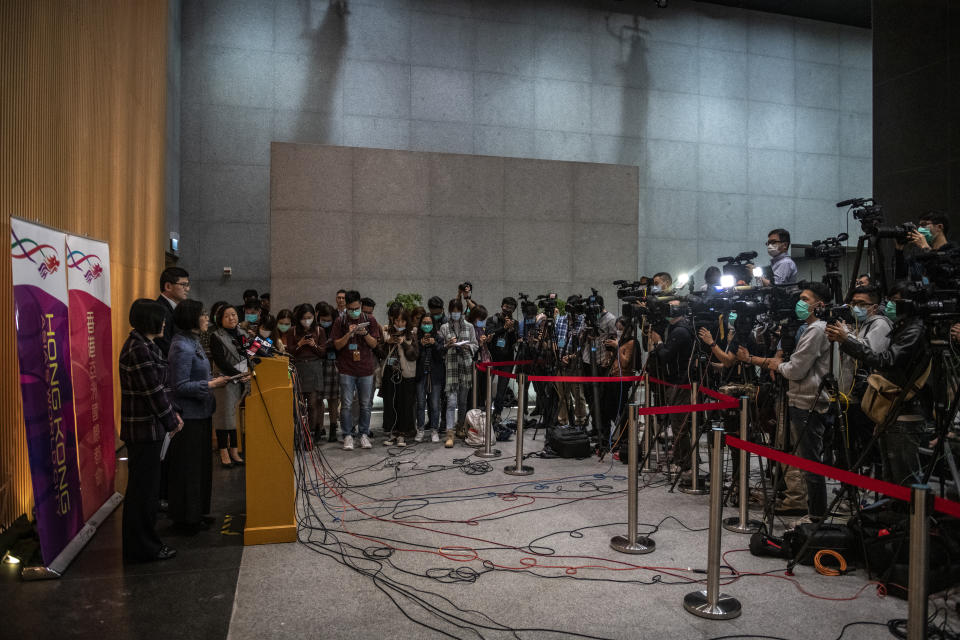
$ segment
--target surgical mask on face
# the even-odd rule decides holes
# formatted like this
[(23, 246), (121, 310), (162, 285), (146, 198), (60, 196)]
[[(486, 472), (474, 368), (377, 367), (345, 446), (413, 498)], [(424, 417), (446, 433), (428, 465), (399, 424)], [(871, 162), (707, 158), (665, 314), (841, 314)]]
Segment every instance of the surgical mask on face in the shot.
[(332, 321), (322, 321), (318, 324), (325, 329), (326, 329), (332, 326)]
[(476, 326), (479, 328), (484, 328), (486, 323), (486, 320), (477, 320), (476, 322)]
[(732, 311), (728, 315), (728, 325), (733, 326), (737, 318), (737, 313)]
[(433, 325), (431, 324), (425, 324), (420, 328), (426, 333), (430, 333), (433, 329)]
[(811, 313), (811, 309), (807, 302), (800, 300), (796, 304), (795, 309), (795, 313), (798, 319), (803, 320), (808, 319)]
[(897, 317), (897, 307), (896, 302), (891, 300), (886, 303), (884, 310), (884, 314), (892, 321), (896, 321)]
[(659, 293), (663, 290), (662, 289), (660, 285), (653, 285), (651, 288), (651, 293)]
[(865, 321), (868, 315), (868, 310), (864, 307), (858, 306), (854, 306), (852, 310), (855, 317), (857, 321), (861, 323)]
[(249, 314), (245, 314), (245, 320), (249, 323), (256, 323), (259, 319), (259, 315), (254, 313), (247, 313)]
[(618, 341), (621, 337), (622, 339), (623, 330), (617, 330), (616, 333)]
[(277, 327), (280, 333), (285, 333), (290, 330), (291, 326), (290, 324), (284, 324), (286, 323), (282, 324), (278, 324)]
[(361, 309), (348, 309), (347, 311), (350, 317), (354, 319), (355, 319), (359, 318), (361, 313)]
[(270, 338), (271, 332), (262, 330), (259, 333), (262, 338)]
[(394, 330), (398, 333), (402, 333), (406, 331), (406, 327), (405, 326), (403, 327), (394, 327)]
[(459, 312), (451, 312), (450, 316), (451, 320), (455, 321), (459, 321), (463, 315)]
[(312, 325), (314, 320), (311, 318), (305, 318), (301, 320), (301, 324), (304, 328), (309, 329)]
[(916, 230), (926, 239), (927, 243), (931, 243), (934, 236), (931, 229), (927, 227), (920, 227)]
[(431, 316), (434, 320), (439, 322), (442, 319), (443, 315), (442, 313), (438, 313), (436, 314), (432, 314), (432, 316)]
[(771, 244), (773, 243), (767, 245), (767, 252), (770, 257), (776, 257), (781, 253), (779, 249), (777, 244)]

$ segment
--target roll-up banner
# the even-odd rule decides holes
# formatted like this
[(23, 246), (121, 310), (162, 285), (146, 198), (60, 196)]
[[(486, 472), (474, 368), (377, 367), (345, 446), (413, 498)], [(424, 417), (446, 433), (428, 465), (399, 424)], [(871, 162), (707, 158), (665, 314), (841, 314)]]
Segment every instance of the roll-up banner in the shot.
[(70, 364), (67, 279), (64, 265), (65, 233), (11, 217), (11, 252), (20, 383), (38, 530), (43, 561), (49, 566), (81, 528), (84, 522), (76, 439)]
[(70, 349), (84, 522), (88, 520), (114, 494), (115, 452), (111, 314), (110, 297), (109, 246), (104, 242), (67, 234), (65, 259), (69, 297)]

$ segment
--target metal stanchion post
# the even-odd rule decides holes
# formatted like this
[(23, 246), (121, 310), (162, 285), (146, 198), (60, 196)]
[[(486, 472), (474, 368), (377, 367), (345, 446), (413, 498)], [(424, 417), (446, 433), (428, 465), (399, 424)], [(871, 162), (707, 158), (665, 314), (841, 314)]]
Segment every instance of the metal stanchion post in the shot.
[[(653, 464), (651, 446), (656, 446), (652, 431), (654, 422), (653, 415), (648, 414), (643, 416), (644, 431), (643, 440), (644, 463), (643, 468), (643, 472), (652, 472), (657, 469)], [(651, 396), (649, 375), (644, 378), (644, 400), (642, 406), (649, 408), (651, 405)]]
[(470, 409), (477, 409), (477, 384), (478, 380), (477, 369), (476, 363), (474, 363), (472, 369), (472, 376), (471, 399), (471, 404)]
[[(699, 438), (698, 421), (698, 411), (692, 411), (690, 416), (691, 460), (690, 464), (691, 476), (690, 486), (680, 486), (679, 490), (684, 493), (694, 495), (703, 495), (709, 492), (708, 490), (699, 486), (699, 476), (698, 453)], [(696, 381), (691, 384), (691, 404), (697, 404), (699, 396), (699, 385)]]
[(614, 536), (610, 542), (611, 548), (621, 553), (634, 554), (646, 554), (655, 550), (655, 542), (647, 537), (638, 537), (637, 533), (638, 519), (638, 471), (637, 446), (638, 442), (636, 417), (639, 404), (631, 403), (629, 407), (628, 426), (628, 528), (627, 536)]
[[(749, 469), (749, 453), (743, 449), (739, 449), (739, 517), (731, 517), (723, 520), (723, 525), (728, 531), (745, 534), (751, 534), (760, 530), (762, 523), (756, 520), (750, 520), (748, 512), (749, 506), (749, 489), (748, 485)], [(748, 438), (748, 420), (749, 398), (741, 395), (740, 402), (740, 427), (739, 438), (745, 442)]]
[(486, 423), (484, 442), (483, 448), (476, 451), (474, 455), (481, 458), (493, 458), (501, 456), (501, 451), (493, 448), (492, 399), (493, 371), (491, 367), (487, 367), (486, 372), (487, 379), (486, 390)]
[(514, 475), (523, 476), (530, 475), (535, 471), (532, 467), (523, 465), (523, 430), (525, 415), (525, 395), (524, 388), (526, 380), (526, 375), (520, 372), (517, 376), (518, 388), (517, 403), (516, 455), (515, 464), (506, 466), (503, 472), (509, 475)]
[(707, 583), (707, 589), (688, 593), (684, 599), (684, 608), (689, 612), (700, 617), (710, 619), (730, 619), (738, 617), (743, 612), (739, 600), (719, 592), (721, 551), (721, 539), (722, 455), (722, 440), (724, 432), (723, 427), (714, 427), (712, 431), (713, 449), (711, 453), (710, 474), (711, 472)]
[(932, 509), (933, 495), (928, 484), (913, 484), (911, 488), (911, 507), (908, 588), (908, 602), (907, 635), (908, 640), (923, 640), (927, 639), (928, 617), (927, 581), (929, 564), (928, 541), (928, 518)]

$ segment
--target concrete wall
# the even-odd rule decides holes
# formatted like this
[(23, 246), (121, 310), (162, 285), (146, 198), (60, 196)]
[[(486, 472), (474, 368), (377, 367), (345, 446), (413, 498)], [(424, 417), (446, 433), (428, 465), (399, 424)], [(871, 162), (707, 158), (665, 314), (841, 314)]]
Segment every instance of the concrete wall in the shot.
[(960, 211), (960, 3), (950, 0), (873, 0), (875, 38), (874, 87), (875, 120), (874, 132), (876, 199), (884, 206), (888, 221), (916, 220), (924, 210), (935, 209), (952, 212), (955, 222), (950, 234), (956, 240)]
[(271, 187), (270, 266), (272, 299), (278, 308), (324, 299), (332, 303), (338, 287), (355, 288), (380, 303), (378, 316), (383, 318), (385, 305), (396, 293), (421, 293), (426, 301), (431, 295), (453, 298), (458, 283), (469, 279), (475, 286), (475, 300), (496, 310), (503, 295), (587, 292), (592, 284), (606, 283), (605, 294), (613, 299), (612, 281), (636, 271), (638, 174), (637, 167), (449, 154), (274, 143), (271, 154)]
[[(622, 3), (640, 14), (613, 14), (595, 9), (597, 3), (572, 0), (349, 0), (349, 14), (342, 17), (323, 0), (197, 0), (185, 3), (183, 17), (182, 212), (183, 264), (191, 270), (195, 296), (207, 299), (236, 296), (247, 286), (263, 288), (269, 284), (269, 142), (280, 141), (634, 165), (639, 168), (638, 272), (703, 268), (718, 256), (744, 249), (761, 249), (768, 229), (781, 225), (792, 229), (797, 240), (809, 241), (839, 232), (844, 222), (833, 204), (838, 198), (871, 192), (871, 37), (869, 31), (681, 0), (660, 11), (652, 2)], [(225, 285), (218, 277), (223, 266), (233, 266), (235, 276)]]
[(166, 151), (164, 168), (165, 196), (164, 204), (166, 225), (165, 248), (169, 248), (170, 233), (179, 233), (180, 216), (181, 142), (180, 116), (181, 112), (181, 86), (182, 0), (168, 0), (168, 33), (166, 82), (167, 86), (166, 109)]

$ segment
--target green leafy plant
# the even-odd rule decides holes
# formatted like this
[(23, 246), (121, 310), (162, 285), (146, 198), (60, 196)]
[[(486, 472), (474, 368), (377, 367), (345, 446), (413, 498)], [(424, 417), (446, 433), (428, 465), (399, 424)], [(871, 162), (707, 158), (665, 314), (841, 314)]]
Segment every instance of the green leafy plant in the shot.
[(393, 297), (395, 298), (388, 303), (388, 307), (395, 302), (400, 302), (407, 311), (411, 311), (418, 306), (422, 306), (423, 298), (421, 294), (415, 293), (398, 293)]
[(560, 316), (561, 315), (565, 314), (566, 300), (558, 297), (557, 302), (557, 307), (559, 311)]

